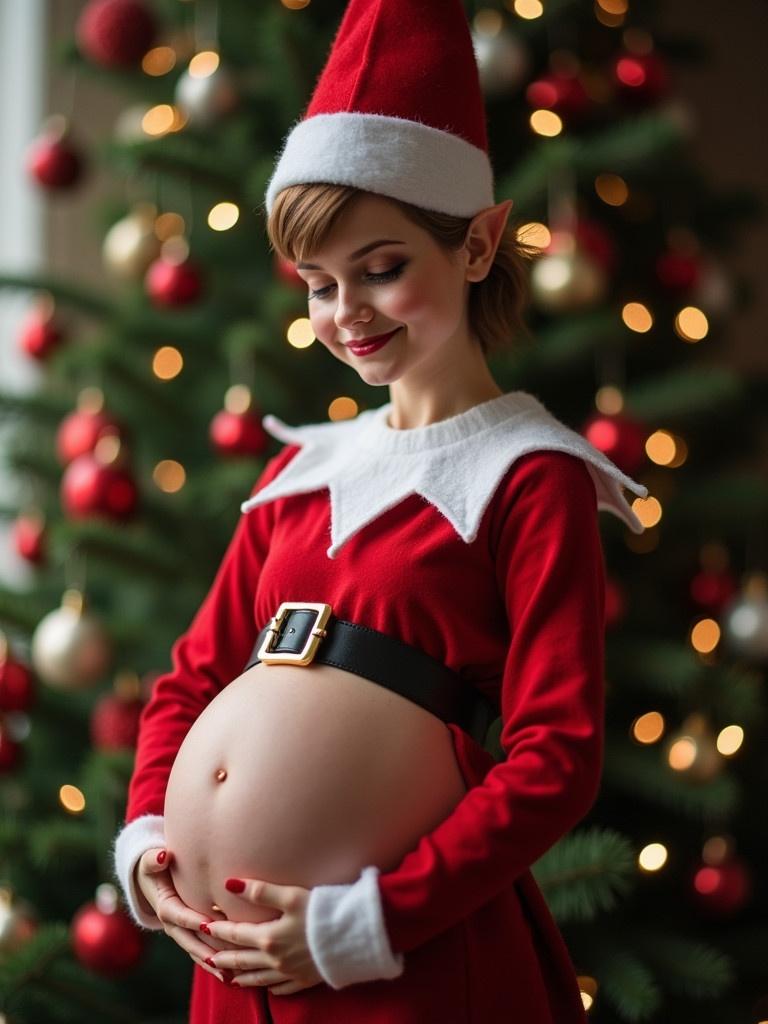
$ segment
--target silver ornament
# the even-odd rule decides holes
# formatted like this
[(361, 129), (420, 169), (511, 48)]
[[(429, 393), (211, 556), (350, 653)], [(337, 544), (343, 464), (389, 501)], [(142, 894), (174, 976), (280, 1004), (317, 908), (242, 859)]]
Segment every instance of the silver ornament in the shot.
[(549, 313), (568, 313), (594, 306), (605, 297), (607, 286), (606, 276), (602, 268), (581, 250), (568, 251), (543, 255), (534, 262), (531, 273), (531, 289), (533, 299), (542, 310)]
[(517, 89), (527, 77), (531, 61), (523, 44), (516, 35), (504, 28), (489, 31), (479, 27), (476, 22), (472, 32), (472, 40), (482, 91), (489, 96), (500, 95)]
[(749, 575), (741, 593), (734, 598), (724, 607), (722, 615), (722, 628), (726, 644), (733, 654), (754, 663), (768, 664), (768, 576), (760, 571)]
[(239, 97), (232, 77), (226, 69), (220, 65), (209, 74), (193, 74), (189, 68), (181, 75), (177, 83), (175, 93), (175, 105), (185, 116), (189, 124), (196, 127), (209, 127), (236, 107)]
[(86, 611), (82, 594), (75, 590), (69, 590), (63, 595), (61, 607), (47, 614), (39, 623), (32, 637), (31, 658), (35, 670), (44, 683), (52, 687), (69, 691), (88, 689), (102, 679), (110, 664), (112, 655), (110, 639), (104, 627), (98, 619)]

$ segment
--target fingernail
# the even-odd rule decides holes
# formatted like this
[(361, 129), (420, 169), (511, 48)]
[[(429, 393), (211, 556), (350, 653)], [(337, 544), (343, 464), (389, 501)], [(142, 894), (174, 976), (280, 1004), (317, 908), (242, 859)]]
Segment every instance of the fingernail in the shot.
[(239, 988), (241, 987), (239, 983), (235, 980), (234, 980), (230, 982), (230, 987), (234, 987)]
[(167, 851), (162, 850), (157, 853), (157, 863), (162, 864), (165, 862), (167, 855)]
[(228, 969), (222, 969), (221, 971), (223, 978), (224, 983), (231, 986), (234, 983), (232, 982), (233, 976), (233, 972)]
[(214, 961), (211, 957), (207, 957), (204, 959), (204, 963), (213, 968), (216, 969), (216, 965)]
[(232, 893), (242, 893), (245, 888), (245, 883), (243, 880), (236, 878), (228, 878), (225, 883), (225, 888)]
[(199, 925), (201, 931), (206, 934), (210, 935), (211, 934), (210, 929), (207, 923), (204, 922)]

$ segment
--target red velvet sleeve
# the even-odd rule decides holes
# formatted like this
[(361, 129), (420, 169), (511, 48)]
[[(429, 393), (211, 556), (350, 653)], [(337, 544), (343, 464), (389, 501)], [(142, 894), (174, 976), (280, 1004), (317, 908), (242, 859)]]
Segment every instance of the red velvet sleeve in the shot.
[(599, 531), (595, 487), (585, 463), (573, 454), (538, 450), (521, 457), (504, 481), (502, 499), (491, 511), (498, 586), (505, 603), (511, 638), (504, 666), (501, 692), (503, 761), (492, 766), (482, 783), (470, 789), (451, 814), (409, 852), (395, 869), (378, 876), (384, 921), (393, 953), (409, 951), (470, 914), (507, 887), (586, 814), (596, 798), (602, 771), (604, 724), (604, 561)]
[[(163, 814), (166, 785), (177, 751), (195, 719), (224, 686), (242, 672), (258, 635), (253, 609), (256, 585), (269, 544), (274, 514), (274, 503), (268, 502), (241, 515), (211, 586), (188, 628), (172, 645), (172, 669), (155, 680), (151, 697), (142, 713), (133, 774), (130, 781), (125, 822), (129, 822), (144, 814)], [(268, 461), (250, 494), (260, 491), (300, 449), (294, 445), (288, 445)]]

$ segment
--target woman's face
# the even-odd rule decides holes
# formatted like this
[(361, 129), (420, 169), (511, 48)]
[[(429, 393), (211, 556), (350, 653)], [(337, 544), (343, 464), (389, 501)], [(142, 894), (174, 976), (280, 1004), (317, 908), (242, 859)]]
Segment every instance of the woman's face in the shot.
[[(296, 267), (299, 274), (307, 283), (309, 316), (316, 338), (339, 360), (353, 367), (368, 384), (388, 384), (416, 368), (421, 372), (437, 372), (456, 347), (470, 344), (467, 314), (468, 284), (465, 280), (464, 249), (455, 255), (446, 253), (427, 232), (406, 218), (393, 202), (381, 197), (366, 194), (355, 199), (342, 215), (321, 249)], [(347, 343), (393, 332), (394, 336), (384, 346), (369, 354), (356, 355)]]

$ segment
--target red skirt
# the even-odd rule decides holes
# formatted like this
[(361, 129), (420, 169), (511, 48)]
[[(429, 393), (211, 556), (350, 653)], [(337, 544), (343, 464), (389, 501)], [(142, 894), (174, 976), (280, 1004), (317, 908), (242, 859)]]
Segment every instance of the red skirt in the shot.
[[(398, 978), (354, 984), (336, 991), (323, 982), (291, 995), (276, 995), (261, 987), (232, 989), (195, 965), (188, 1024), (423, 1024), (430, 1021), (457, 1024), (587, 1024), (574, 968), (562, 937), (530, 870), (503, 892), (469, 916), (422, 945), (404, 954), (404, 971)], [(494, 760), (458, 727), (449, 724), (459, 765), (467, 787), (480, 784)]]

